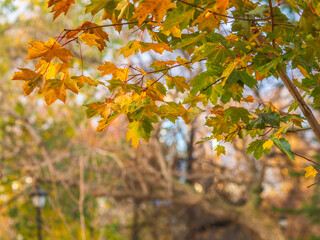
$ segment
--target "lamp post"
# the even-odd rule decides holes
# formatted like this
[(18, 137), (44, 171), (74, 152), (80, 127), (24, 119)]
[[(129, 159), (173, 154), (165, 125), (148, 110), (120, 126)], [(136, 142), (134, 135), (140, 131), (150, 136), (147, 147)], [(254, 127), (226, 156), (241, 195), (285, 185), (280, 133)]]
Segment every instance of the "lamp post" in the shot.
[(35, 191), (31, 193), (31, 197), (32, 201), (33, 204), (36, 209), (37, 215), (37, 232), (38, 240), (42, 240), (42, 223), (41, 212), (41, 208), (45, 205), (46, 199), (46, 192), (38, 186), (36, 186), (36, 190)]

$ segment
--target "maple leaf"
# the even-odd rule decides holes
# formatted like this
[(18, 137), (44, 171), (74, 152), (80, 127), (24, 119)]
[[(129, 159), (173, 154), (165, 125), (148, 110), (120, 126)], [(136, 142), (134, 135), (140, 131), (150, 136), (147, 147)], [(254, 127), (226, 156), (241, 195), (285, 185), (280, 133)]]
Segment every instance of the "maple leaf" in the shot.
[(288, 141), (283, 138), (279, 138), (279, 139), (273, 136), (269, 137), (272, 139), (274, 143), (278, 148), (280, 150), (286, 154), (289, 158), (289, 159), (293, 160), (295, 159), (294, 155), (291, 151), (291, 147)]
[(241, 99), (241, 101), (253, 103), (254, 101), (254, 97), (251, 95), (249, 95), (245, 98)]
[(203, 110), (198, 107), (191, 107), (185, 111), (182, 115), (181, 117), (182, 117), (185, 122), (186, 124), (187, 122), (187, 124), (192, 122), (202, 111), (203, 113)]
[(134, 121), (129, 124), (129, 129), (126, 134), (126, 140), (129, 141), (131, 140), (132, 145), (136, 148), (138, 147), (139, 143), (139, 141), (141, 138), (148, 142), (150, 137), (151, 137), (151, 131), (154, 129), (149, 119), (145, 119), (142, 121)]
[(156, 80), (148, 80), (147, 84), (146, 85), (145, 92), (146, 90), (146, 95), (152, 99), (152, 100), (157, 101), (161, 101), (165, 100), (162, 98), (166, 95), (166, 91), (167, 91), (163, 84), (159, 82), (156, 82)]
[(83, 33), (79, 36), (80, 39), (89, 46), (91, 47), (94, 46), (98, 46), (99, 48), (99, 45), (97, 41), (95, 41), (100, 39), (94, 34), (86, 33), (87, 32)]
[(143, 53), (152, 50), (156, 52), (157, 53), (162, 54), (165, 50), (170, 52), (172, 51), (170, 47), (165, 43), (148, 43), (140, 41), (135, 40), (131, 40), (133, 41), (128, 42), (128, 44), (124, 47), (120, 49), (120, 54), (121, 54), (125, 57), (127, 57), (133, 54), (137, 54), (139, 51), (140, 49), (141, 53)]
[(25, 96), (31, 94), (36, 87), (42, 87), (43, 81), (42, 76), (41, 74), (26, 68), (20, 68), (18, 69), (22, 71), (20, 72), (15, 72), (12, 78), (12, 80), (21, 80), (25, 81), (24, 85), (22, 86), (24, 93)]
[(271, 149), (271, 148), (273, 145), (274, 144), (272, 140), (270, 139), (267, 140), (267, 141), (263, 143), (263, 150), (267, 149)]
[(35, 71), (36, 70), (40, 73), (46, 78), (44, 79), (50, 79), (57, 78), (57, 76), (59, 73), (63, 73), (67, 74), (69, 70), (72, 66), (70, 63), (57, 63), (49, 62), (49, 63), (44, 60), (40, 59), (39, 61), (38, 59), (38, 63), (35, 67)]
[(78, 94), (79, 88), (76, 81), (75, 80), (68, 77), (68, 76), (64, 75), (63, 77), (62, 75), (62, 79), (50, 79), (46, 81), (44, 88), (42, 92), (45, 96), (45, 100), (48, 105), (50, 105), (53, 103), (58, 99), (65, 103), (67, 98), (67, 95), (66, 90), (70, 90), (75, 93)]
[(165, 78), (167, 82), (167, 85), (169, 89), (173, 89), (174, 85), (177, 89), (177, 90), (183, 93), (186, 91), (184, 90), (190, 90), (190, 87), (187, 82), (186, 84), (186, 79), (184, 77), (178, 76), (174, 77), (166, 76)]
[[(99, 28), (97, 24), (87, 21), (82, 24), (82, 25), (78, 27), (73, 31), (68, 32), (66, 36), (68, 39), (71, 38), (75, 37), (80, 31), (84, 31), (85, 32), (78, 37), (81, 38), (84, 42), (89, 43), (98, 47), (98, 48), (101, 53), (106, 46), (107, 46), (105, 42), (105, 41), (109, 41), (109, 38), (107, 33), (100, 28)], [(86, 29), (87, 27), (87, 30), (77, 30), (80, 29)], [(85, 35), (81, 37), (84, 33), (85, 34)], [(94, 36), (90, 35), (95, 35), (95, 37)], [(94, 37), (95, 39), (93, 40)]]
[(306, 171), (305, 176), (306, 178), (310, 177), (315, 178), (315, 177), (318, 173), (318, 172), (314, 167), (310, 166), (307, 167), (303, 169)]
[(83, 87), (85, 84), (86, 82), (89, 85), (93, 86), (97, 86), (99, 83), (96, 81), (95, 81), (89, 77), (81, 75), (82, 76), (72, 76), (71, 79), (76, 81), (79, 88)]
[(172, 8), (176, 8), (176, 5), (170, 0), (160, 0), (162, 1), (156, 0), (145, 0), (138, 6), (133, 17), (137, 19), (140, 26), (144, 22), (150, 13), (151, 14), (152, 14), (157, 22), (161, 23), (168, 10)]
[(114, 12), (113, 12), (110, 14), (105, 11), (104, 11), (103, 15), (101, 19), (102, 20), (109, 20), (107, 19), (111, 20), (112, 23), (115, 24), (114, 28), (120, 33), (122, 29), (121, 20), (121, 18), (119, 18), (117, 19)]
[(250, 143), (248, 148), (247, 149), (247, 154), (249, 154), (253, 152), (253, 154), (256, 159), (260, 159), (262, 157), (263, 153), (269, 151), (268, 149), (264, 149), (263, 146), (265, 142), (265, 140), (256, 140)]
[(208, 9), (206, 10), (200, 14), (198, 18), (192, 23), (192, 26), (195, 26), (197, 23), (198, 25), (199, 30), (208, 29), (212, 29), (216, 27), (219, 23), (220, 21), (218, 17), (211, 13), (211, 11), (214, 9)]
[(217, 153), (218, 158), (221, 154), (225, 154), (226, 152), (225, 151), (225, 147), (220, 145), (218, 145), (215, 149), (215, 150)]
[(149, 66), (156, 69), (160, 69), (165, 68), (168, 66), (171, 66), (177, 64), (178, 62), (174, 60), (170, 60), (166, 61), (155, 61)]
[(229, 0), (217, 0), (216, 5), (215, 3), (215, 8), (216, 12), (218, 10), (221, 14), (225, 13), (229, 2)]
[(248, 123), (250, 119), (250, 115), (251, 116), (248, 110), (244, 108), (240, 107), (231, 107), (227, 109), (224, 112), (223, 120), (226, 121), (227, 121), (230, 116), (230, 119), (231, 123), (235, 124), (239, 122), (241, 118), (241, 120), (245, 123)]
[(164, 105), (160, 106), (159, 110), (158, 108), (158, 113), (161, 117), (165, 117), (169, 119), (171, 122), (175, 123), (176, 119), (180, 116), (181, 116), (187, 111), (181, 103), (169, 102), (168, 102)]
[(71, 6), (71, 5), (75, 3), (75, 0), (49, 0), (48, 3), (48, 8), (53, 7), (51, 11), (51, 12), (55, 12), (54, 15), (53, 20), (55, 20), (60, 14), (64, 13), (65, 16), (68, 12)]
[(117, 68), (113, 63), (105, 61), (103, 65), (100, 65), (97, 69), (100, 71), (102, 71), (102, 76), (109, 75), (109, 74), (113, 74)]
[(53, 58), (58, 57), (62, 62), (67, 63), (72, 56), (73, 58), (73, 55), (70, 50), (60, 46), (60, 44), (56, 41), (54, 39), (50, 38), (48, 42), (44, 43), (41, 41), (34, 41), (30, 42), (31, 47), (28, 48), (28, 54), (27, 59), (33, 59), (37, 58), (42, 57), (42, 59), (48, 62), (50, 62)]
[(102, 0), (92, 0), (89, 2), (91, 2), (90, 4), (86, 6), (86, 8), (85, 12), (87, 13), (91, 12), (92, 15), (94, 15), (103, 9), (106, 8), (109, 2), (110, 1)]
[(99, 124), (97, 128), (97, 132), (101, 132), (105, 130), (105, 128), (107, 128), (120, 114), (119, 112), (115, 112), (111, 114), (108, 118), (104, 118), (99, 121)]
[(56, 101), (58, 99), (65, 103), (67, 96), (65, 88), (62, 80), (58, 79), (51, 79), (46, 82), (43, 93), (45, 96), (45, 100), (48, 105), (50, 105)]
[(110, 102), (93, 102), (95, 103), (91, 103), (84, 105), (87, 107), (86, 112), (88, 118), (90, 118), (98, 114), (99, 115), (103, 118), (107, 119), (112, 112), (118, 110), (119, 108), (118, 104), (117, 104)]

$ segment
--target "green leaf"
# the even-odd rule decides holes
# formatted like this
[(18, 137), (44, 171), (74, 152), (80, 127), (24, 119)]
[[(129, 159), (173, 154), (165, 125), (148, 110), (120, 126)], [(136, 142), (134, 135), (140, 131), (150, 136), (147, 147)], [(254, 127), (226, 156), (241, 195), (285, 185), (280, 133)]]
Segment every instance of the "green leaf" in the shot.
[(271, 138), (276, 146), (290, 158), (288, 159), (294, 160), (294, 155), (291, 151), (291, 147), (288, 141), (283, 138), (281, 138), (279, 139), (273, 136), (271, 136)]
[(230, 107), (224, 111), (223, 121), (228, 121), (229, 116), (230, 118), (230, 122), (234, 124), (238, 123), (241, 119), (244, 123), (248, 123), (250, 119), (250, 115), (251, 116), (248, 110), (244, 108), (240, 107)]
[(210, 70), (203, 72), (194, 77), (190, 84), (192, 87), (191, 91), (189, 92), (193, 95), (195, 95), (199, 92), (210, 96), (212, 93), (212, 88), (210, 87), (218, 78), (215, 77), (215, 72), (210, 69)]
[(190, 34), (182, 37), (184, 38), (175, 46), (174, 45), (174, 49), (178, 49), (181, 48), (186, 49), (184, 48), (190, 47), (191, 44), (192, 46), (198, 44), (198, 42), (207, 34), (205, 33), (202, 33), (198, 34)]
[(248, 147), (247, 150), (247, 154), (249, 154), (253, 153), (253, 154), (256, 159), (260, 159), (261, 158), (263, 154), (266, 150), (264, 150), (263, 146), (265, 142), (265, 140), (256, 140), (252, 142), (251, 142)]
[(219, 155), (224, 154), (227, 153), (225, 151), (225, 147), (220, 145), (218, 145), (215, 149), (216, 153), (217, 151), (217, 156), (221, 156)]
[(257, 16), (261, 18), (262, 18), (266, 17), (264, 15), (264, 13), (268, 11), (268, 6), (264, 5), (259, 5), (261, 6), (258, 6), (254, 9), (246, 13), (247, 15), (252, 16)]
[(255, 79), (246, 72), (244, 71), (240, 71), (234, 70), (230, 75), (228, 78), (227, 83), (237, 83), (235, 82), (240, 81), (248, 86), (248, 87), (253, 88), (257, 86), (257, 80)]
[(272, 126), (279, 127), (280, 125), (280, 119), (279, 121), (280, 116), (279, 114), (275, 112), (270, 112), (272, 113), (259, 113), (257, 114), (261, 124), (262, 123), (268, 124)]
[(273, 60), (266, 64), (262, 66), (258, 67), (258, 71), (260, 72), (260, 75), (264, 75), (268, 73), (273, 69), (275, 69), (278, 65), (278, 64), (282, 62), (283, 59), (280, 57), (274, 59)]
[[(91, 0), (89, 5), (86, 6), (85, 13), (92, 13), (90, 14), (94, 15), (103, 9), (107, 7), (110, 1), (110, 0)], [(113, 2), (112, 0), (111, 1)]]
[(187, 12), (182, 13), (181, 11), (182, 10), (178, 8), (171, 11), (169, 11), (167, 16), (164, 22), (164, 31), (170, 30), (173, 27), (180, 25), (180, 24), (187, 25), (188, 23), (193, 17), (195, 10), (193, 9)]

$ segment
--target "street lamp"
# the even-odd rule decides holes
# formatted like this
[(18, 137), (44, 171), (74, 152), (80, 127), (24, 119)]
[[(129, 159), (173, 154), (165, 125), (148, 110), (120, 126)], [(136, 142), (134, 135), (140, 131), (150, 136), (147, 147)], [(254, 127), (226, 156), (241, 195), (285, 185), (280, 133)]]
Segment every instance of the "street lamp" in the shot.
[(31, 193), (31, 197), (32, 201), (33, 204), (36, 209), (37, 213), (37, 230), (38, 240), (42, 240), (42, 223), (41, 212), (41, 208), (45, 205), (46, 199), (46, 192), (38, 186), (36, 186), (36, 190), (35, 191)]

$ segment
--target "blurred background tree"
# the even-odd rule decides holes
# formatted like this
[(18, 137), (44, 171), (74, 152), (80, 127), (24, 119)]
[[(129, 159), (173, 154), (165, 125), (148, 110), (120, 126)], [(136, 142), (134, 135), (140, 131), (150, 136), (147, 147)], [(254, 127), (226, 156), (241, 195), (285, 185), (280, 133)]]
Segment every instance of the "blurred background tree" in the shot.
[[(224, 157), (219, 157), (211, 150), (216, 146), (216, 142), (194, 144), (207, 135), (209, 130), (203, 127), (203, 117), (197, 117), (189, 127), (179, 120), (174, 124), (167, 120), (158, 124), (149, 144), (143, 143), (135, 150), (121, 137), (125, 135), (125, 119), (120, 118), (103, 133), (96, 133), (97, 119), (85, 120), (84, 108), (79, 107), (94, 98), (102, 97), (107, 90), (103, 88), (87, 89), (87, 95), (69, 95), (74, 99), (65, 105), (57, 104), (47, 107), (41, 98), (23, 98), (21, 88), (14, 87), (10, 79), (15, 66), (20, 65), (26, 57), (25, 45), (32, 39), (44, 40), (66, 27), (78, 25), (91, 16), (78, 14), (81, 18), (61, 18), (52, 23), (52, 15), (48, 14), (47, 3), (41, 0), (25, 1), (2, 1), (0, 3), (0, 82), (0, 143), (0, 179), (0, 239), (37, 239), (37, 217), (30, 195), (39, 185), (47, 194), (47, 201), (42, 210), (42, 239), (132, 239), (166, 239), (185, 240), (204, 239), (224, 240), (233, 239), (320, 239), (319, 222), (319, 189), (317, 185), (311, 188), (305, 188), (311, 184), (310, 180), (302, 178), (306, 161), (301, 157), (292, 162), (282, 153), (275, 150), (258, 161), (252, 156), (246, 154), (246, 141), (234, 141)], [(102, 53), (82, 48), (86, 72), (90, 65), (108, 59), (120, 63), (124, 61), (117, 54), (121, 42), (130, 36), (124, 33), (120, 36), (114, 32), (109, 48)], [(286, 109), (290, 104), (287, 91), (273, 79), (267, 88), (262, 85), (253, 93), (263, 105), (272, 99), (277, 110)], [(299, 154), (318, 157), (319, 148), (307, 131), (292, 134), (290, 141), (293, 151)], [(139, 55), (133, 59), (148, 67), (148, 58)], [(173, 90), (168, 97), (176, 99), (181, 96)], [(191, 80), (194, 74), (185, 72), (186, 77)], [(203, 71), (200, 63), (195, 72)], [(80, 56), (78, 49), (73, 49), (74, 54)], [(156, 59), (158, 55), (150, 55), (149, 59)], [(73, 7), (72, 11), (81, 10)]]

